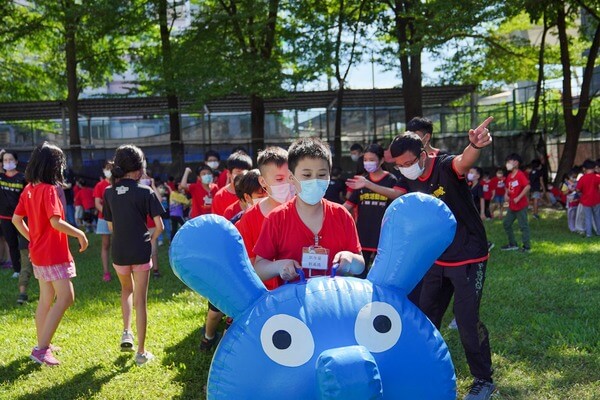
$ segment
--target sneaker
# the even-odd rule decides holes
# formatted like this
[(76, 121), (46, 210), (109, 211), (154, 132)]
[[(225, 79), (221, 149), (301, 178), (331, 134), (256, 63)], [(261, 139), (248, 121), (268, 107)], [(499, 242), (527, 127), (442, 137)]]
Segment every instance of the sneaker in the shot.
[(30, 356), (30, 359), (40, 364), (50, 366), (58, 366), (60, 363), (54, 356), (51, 349), (49, 347), (42, 349), (36, 348), (38, 346), (34, 347)]
[(103, 280), (104, 282), (108, 282), (111, 281), (111, 276), (110, 272), (107, 272), (103, 274)]
[(540, 218), (541, 217), (537, 214), (532, 214), (533, 218), (534, 218), (539, 220)]
[(448, 326), (448, 328), (453, 330), (457, 330), (458, 328), (456, 321), (456, 320), (454, 317), (453, 319)]
[(515, 244), (508, 244), (501, 247), (501, 250), (506, 251), (512, 251), (519, 250), (519, 247)]
[(488, 241), (487, 243), (488, 247), (488, 252), (492, 250), (495, 246), (496, 245), (492, 242)]
[(126, 352), (131, 352), (135, 350), (133, 348), (134, 342), (133, 334), (128, 330), (124, 330), (122, 336), (120, 345), (121, 351)]
[(152, 274), (153, 278), (156, 278), (157, 279), (161, 277), (160, 271), (158, 270), (153, 270)]
[(25, 293), (20, 293), (18, 296), (17, 300), (17, 304), (21, 305), (28, 301), (28, 295)]
[(20, 274), (19, 272), (14, 272), (11, 277), (11, 278), (15, 279), (19, 278)]
[(10, 261), (2, 261), (4, 262), (0, 262), (0, 268), (5, 269), (12, 269), (12, 262)]
[(468, 394), (462, 400), (488, 400), (495, 393), (496, 389), (495, 385), (491, 382), (480, 379), (474, 379), (473, 383)]
[(202, 352), (207, 352), (209, 351), (218, 344), (219, 339), (219, 335), (218, 333), (211, 339), (207, 339), (205, 335), (203, 333), (201, 344), (200, 342), (199, 350)]
[(529, 253), (531, 252), (531, 248), (529, 247), (524, 246), (520, 248), (519, 251), (523, 253)]
[(154, 359), (156, 357), (151, 353), (147, 351), (142, 354), (143, 353), (136, 353), (135, 357), (135, 361), (138, 366), (141, 366)]

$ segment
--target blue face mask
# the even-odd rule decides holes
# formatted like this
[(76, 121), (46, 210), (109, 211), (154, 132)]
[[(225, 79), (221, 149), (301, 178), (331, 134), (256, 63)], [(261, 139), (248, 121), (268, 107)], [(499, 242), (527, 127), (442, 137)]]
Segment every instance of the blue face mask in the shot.
[(299, 181), (301, 188), (301, 192), (297, 194), (304, 202), (310, 205), (314, 205), (320, 202), (324, 196), (329, 185), (329, 180), (317, 179), (312, 179), (310, 180)]
[(208, 174), (201, 176), (202, 183), (207, 184), (209, 184), (213, 182), (213, 175), (211, 174)]

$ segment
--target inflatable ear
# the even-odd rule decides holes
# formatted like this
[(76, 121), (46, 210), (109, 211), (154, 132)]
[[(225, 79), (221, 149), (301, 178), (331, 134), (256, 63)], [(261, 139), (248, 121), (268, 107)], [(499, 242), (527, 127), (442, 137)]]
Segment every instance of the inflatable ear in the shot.
[(435, 197), (420, 193), (411, 193), (399, 197), (388, 206), (383, 219), (377, 255), (367, 279), (379, 286), (394, 287), (407, 294), (412, 290), (437, 259), (453, 241), (456, 229), (456, 219), (445, 203)]
[(198, 217), (186, 222), (179, 230), (172, 241), (170, 249), (170, 262), (175, 275), (189, 287), (206, 298), (228, 316), (236, 318), (267, 291), (251, 264), (239, 233), (235, 227), (223, 217), (211, 214)]

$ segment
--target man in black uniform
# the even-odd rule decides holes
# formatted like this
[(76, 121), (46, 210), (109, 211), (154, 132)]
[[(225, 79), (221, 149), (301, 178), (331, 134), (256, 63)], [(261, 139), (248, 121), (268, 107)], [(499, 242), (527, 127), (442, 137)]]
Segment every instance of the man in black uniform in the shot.
[(403, 177), (399, 185), (406, 192), (420, 192), (432, 195), (442, 200), (452, 211), (457, 221), (457, 230), (453, 241), (424, 277), (418, 305), (439, 330), (442, 319), (454, 292), (454, 312), (461, 340), (470, 370), (475, 379), (469, 393), (465, 396), (464, 400), (489, 399), (495, 390), (492, 378), (491, 354), (487, 329), (479, 318), (479, 308), (485, 277), (487, 260), (489, 255), (485, 230), (478, 212), (475, 207), (465, 176), (473, 164), (477, 161), (481, 149), (490, 144), (492, 140), (487, 127), (492, 120), (490, 116), (478, 128), (469, 131), (469, 144), (461, 154), (456, 156), (444, 155), (433, 157), (428, 155), (419, 136), (411, 131), (396, 137), (390, 145), (390, 153)]

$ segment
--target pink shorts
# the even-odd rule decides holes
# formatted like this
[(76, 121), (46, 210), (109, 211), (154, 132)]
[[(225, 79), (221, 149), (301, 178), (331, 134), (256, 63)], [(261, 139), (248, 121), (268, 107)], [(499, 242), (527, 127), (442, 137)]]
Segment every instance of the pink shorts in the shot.
[(143, 264), (125, 265), (127, 266), (118, 265), (113, 263), (113, 266), (116, 271), (119, 275), (129, 275), (133, 272), (149, 271), (152, 267), (152, 260), (151, 260), (147, 263)]
[(47, 266), (39, 266), (33, 265), (33, 269), (34, 275), (36, 279), (41, 280), (48, 282), (64, 279), (70, 279), (76, 276), (76, 270), (74, 260), (69, 262)]

